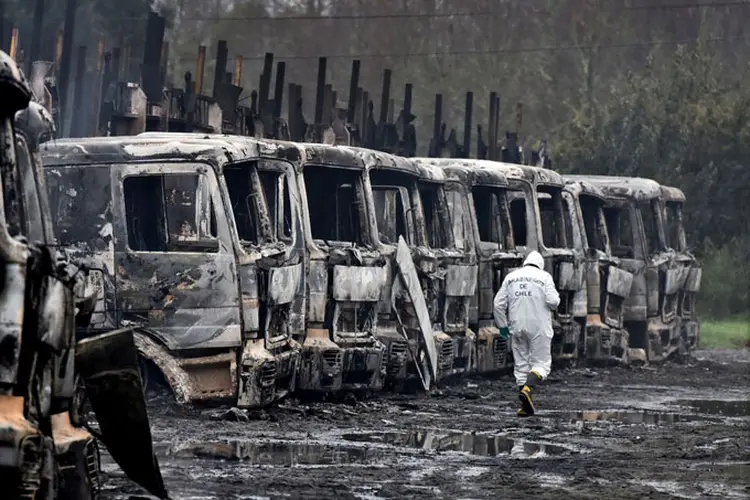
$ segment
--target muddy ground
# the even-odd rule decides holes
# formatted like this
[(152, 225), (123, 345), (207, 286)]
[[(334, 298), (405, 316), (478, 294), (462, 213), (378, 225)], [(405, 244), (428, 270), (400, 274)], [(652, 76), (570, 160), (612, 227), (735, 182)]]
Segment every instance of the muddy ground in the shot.
[[(182, 408), (170, 403), (164, 394), (151, 393), (149, 403), (160, 466), (173, 499), (335, 498), (339, 500), (386, 498), (432, 499), (531, 498), (537, 500), (567, 498), (593, 499), (608, 498), (750, 498), (750, 350), (738, 351), (697, 351), (686, 365), (671, 363), (658, 367), (622, 368), (572, 368), (555, 370), (536, 398), (538, 416), (526, 419), (516, 418), (517, 398), (511, 376), (458, 381), (429, 396), (378, 395), (364, 400), (339, 403), (284, 401), (279, 407), (247, 414), (247, 421), (228, 421), (223, 418), (245, 418), (227, 410)], [(127, 499), (144, 492), (128, 481), (103, 451), (104, 499)]]

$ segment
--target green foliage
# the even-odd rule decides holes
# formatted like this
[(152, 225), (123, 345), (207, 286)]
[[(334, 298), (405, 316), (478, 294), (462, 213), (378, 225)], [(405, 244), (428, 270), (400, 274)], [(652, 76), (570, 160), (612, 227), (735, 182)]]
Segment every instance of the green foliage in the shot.
[(739, 318), (720, 321), (709, 320), (701, 323), (701, 331), (700, 346), (706, 348), (740, 348), (750, 346), (750, 318)]
[(750, 267), (747, 263), (747, 251), (750, 237), (739, 238), (720, 248), (711, 248), (705, 252), (702, 260), (703, 270), (703, 278), (697, 306), (701, 316), (715, 318), (725, 318), (740, 314), (747, 315), (750, 308)]

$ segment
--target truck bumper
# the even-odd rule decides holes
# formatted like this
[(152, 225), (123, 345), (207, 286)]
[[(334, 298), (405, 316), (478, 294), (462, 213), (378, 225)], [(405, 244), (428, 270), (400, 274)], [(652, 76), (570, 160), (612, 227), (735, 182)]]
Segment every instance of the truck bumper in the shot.
[(256, 408), (265, 406), (281, 399), (295, 390), (297, 378), (297, 369), (300, 359), (300, 345), (293, 341), (289, 348), (275, 354), (265, 349), (253, 352), (250, 356), (243, 355), (238, 392), (238, 408)]
[(581, 334), (581, 325), (575, 321), (566, 322), (562, 323), (554, 324), (553, 329), (553, 336), (551, 349), (553, 361), (573, 360), (578, 358), (579, 346)]
[(596, 363), (611, 364), (627, 364), (627, 359), (629, 336), (627, 330), (612, 328), (600, 322), (598, 324), (589, 322), (586, 326), (586, 359)]
[(692, 320), (683, 320), (681, 327), (681, 334), (688, 350), (693, 350), (697, 348), (699, 344), (700, 334), (700, 325), (698, 321)]
[(656, 318), (650, 318), (647, 323), (647, 357), (649, 362), (662, 362), (678, 351), (681, 343), (680, 332), (680, 323), (678, 319), (669, 323), (665, 323)]
[(302, 391), (315, 392), (336, 392), (344, 390), (381, 390), (384, 382), (384, 362), (385, 348), (381, 343), (376, 341), (373, 346), (363, 347), (341, 347), (328, 339), (315, 338), (303, 345), (301, 360), (298, 373), (297, 388)]

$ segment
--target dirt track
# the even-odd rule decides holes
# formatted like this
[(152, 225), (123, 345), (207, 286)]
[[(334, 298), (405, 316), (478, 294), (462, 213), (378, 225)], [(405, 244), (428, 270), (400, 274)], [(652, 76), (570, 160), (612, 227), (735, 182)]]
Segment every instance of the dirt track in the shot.
[[(459, 381), (430, 396), (378, 395), (364, 401), (334, 404), (285, 401), (280, 408), (251, 413), (247, 422), (220, 421), (221, 410), (180, 409), (161, 396), (153, 396), (150, 409), (160, 464), (172, 499), (328, 498), (345, 499), (398, 498), (423, 499), (533, 498), (537, 500), (567, 498), (750, 498), (750, 350), (740, 351), (698, 351), (687, 365), (669, 364), (660, 367), (556, 370), (537, 398), (538, 417), (523, 419), (516, 418), (517, 398), (509, 375), (493, 380), (476, 379)], [(104, 452), (104, 499), (126, 499), (143, 492), (127, 480)]]

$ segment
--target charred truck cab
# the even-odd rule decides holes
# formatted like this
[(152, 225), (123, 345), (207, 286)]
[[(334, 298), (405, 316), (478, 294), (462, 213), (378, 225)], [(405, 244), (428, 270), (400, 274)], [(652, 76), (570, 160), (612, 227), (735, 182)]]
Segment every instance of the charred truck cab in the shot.
[[(585, 258), (582, 249), (575, 249), (574, 242), (573, 214), (577, 212), (572, 205), (572, 200), (563, 196), (564, 180), (560, 174), (544, 168), (503, 163), (495, 163), (503, 171), (508, 179), (523, 179), (527, 184), (527, 191), (522, 194), (515, 195), (511, 200), (511, 212), (515, 213), (523, 208), (529, 210), (529, 197), (532, 201), (531, 205), (533, 221), (528, 227), (532, 231), (536, 231), (535, 238), (538, 248), (528, 248), (540, 252), (545, 260), (545, 270), (552, 275), (562, 301), (553, 315), (553, 326), (552, 355), (553, 361), (574, 360), (578, 358), (587, 314), (587, 290), (584, 282)], [(521, 220), (520, 215), (516, 215), (513, 220)], [(520, 204), (524, 199), (525, 207)]]
[(509, 198), (509, 192), (524, 193), (523, 181), (516, 179), (508, 180), (495, 163), (483, 160), (453, 159), (419, 159), (418, 160), (443, 168), (448, 178), (460, 181), (460, 190), (448, 191), (450, 214), (453, 221), (454, 232), (458, 238), (461, 233), (456, 232), (456, 220), (461, 220), (462, 214), (469, 216), (470, 225), (465, 237), (472, 240), (478, 259), (478, 287), (471, 302), (470, 315), (470, 328), (477, 332), (476, 351), (476, 371), (482, 373), (492, 372), (508, 368), (512, 362), (509, 343), (500, 337), (498, 329), (494, 321), (494, 297), (507, 273), (521, 266), (526, 249), (525, 229), (528, 223), (525, 219), (526, 210), (519, 211), (523, 220), (513, 222)]
[(605, 199), (602, 191), (588, 182), (567, 179), (563, 195), (568, 201), (569, 207), (573, 208), (574, 247), (586, 256), (585, 278), (587, 291), (587, 313), (585, 330), (580, 347), (579, 356), (596, 363), (608, 363), (627, 364), (627, 357), (629, 336), (624, 326), (624, 303), (630, 293), (633, 277), (631, 273), (620, 268), (619, 260), (612, 255), (604, 212)]
[(136, 352), (131, 329), (90, 336), (81, 342), (79, 335), (87, 329), (96, 298), (96, 292), (88, 283), (88, 273), (59, 249), (54, 237), (39, 145), (55, 136), (55, 127), (50, 113), (38, 103), (32, 101), (26, 109), (16, 114), (16, 150), (20, 172), (13, 180), (19, 181), (20, 205), (26, 223), (23, 228), (33, 247), (27, 269), (28, 289), (44, 293), (40, 302), (28, 297), (29, 331), (35, 326), (41, 335), (36, 339), (26, 338), (26, 349), (34, 349), (30, 391), (34, 404), (27, 404), (27, 412), (51, 434), (56, 468), (57, 495), (61, 498), (83, 500), (98, 498), (101, 483), (99, 475), (99, 450), (97, 441), (84, 425), (78, 389), (91, 401), (100, 428), (101, 439), (123, 471), (156, 496), (164, 498), (166, 493), (157, 462), (154, 457), (150, 427), (140, 379), (132, 376), (138, 371)]
[(677, 253), (676, 261), (681, 266), (688, 269), (684, 283), (678, 293), (678, 314), (680, 318), (682, 343), (686, 349), (691, 350), (698, 346), (700, 334), (700, 327), (695, 306), (696, 295), (700, 288), (702, 273), (701, 265), (688, 249), (683, 219), (683, 208), (685, 201), (685, 194), (676, 187), (661, 186), (666, 238), (668, 247)]
[[(129, 137), (62, 140), (43, 145), (46, 181), (57, 237), (70, 254), (87, 264), (98, 295), (90, 326), (93, 331), (128, 326), (135, 328), (135, 341), (141, 358), (154, 364), (163, 375), (179, 403), (235, 399), (239, 407), (258, 407), (272, 402), (294, 389), (299, 347), (292, 337), (296, 322), (293, 311), (304, 299), (299, 296), (303, 256), (294, 231), (299, 228), (299, 211), (291, 203), (287, 217), (281, 217), (282, 202), (272, 207), (260, 179), (259, 148), (254, 140), (243, 137), (241, 142), (197, 138), (180, 140), (175, 134), (156, 134), (149, 138)], [(272, 188), (287, 187), (295, 200), (294, 184), (280, 179), (294, 172), (290, 164), (282, 160), (269, 167)], [(243, 197), (229, 190), (222, 174), (238, 166), (243, 167), (231, 187), (247, 191)], [(249, 218), (235, 223), (232, 208), (241, 203)]]
[[(457, 179), (448, 180), (442, 168), (381, 152), (352, 148), (362, 159), (367, 169), (366, 183), (369, 209), (375, 214), (378, 247), (388, 259), (386, 287), (380, 301), (378, 335), (386, 345), (389, 384), (399, 389), (408, 380), (420, 376), (424, 384), (429, 387), (428, 378), (440, 380), (453, 375), (474, 371), (476, 335), (469, 327), (470, 306), (477, 286), (477, 263), (469, 216), (466, 210), (460, 210), (456, 219), (451, 218), (450, 205), (457, 202), (467, 209), (460, 196), (462, 185)], [(407, 269), (415, 268), (417, 282), (411, 282), (405, 275)], [(427, 357), (434, 377), (426, 377)], [(404, 240), (404, 254), (398, 251), (400, 238)], [(414, 294), (421, 294), (424, 300), (414, 301)]]
[(304, 214), (301, 235), (307, 254), (307, 306), (306, 327), (302, 343), (302, 359), (298, 373), (298, 388), (302, 391), (327, 392), (350, 391), (377, 391), (382, 389), (385, 377), (384, 345), (374, 336), (378, 327), (377, 306), (386, 282), (385, 260), (375, 244), (373, 219), (365, 201), (364, 164), (357, 155), (345, 148), (320, 144), (300, 144), (277, 142), (279, 149), (294, 151), (297, 158), (296, 184), (300, 194), (300, 207)]
[(661, 186), (651, 179), (602, 176), (588, 176), (570, 175), (568, 179), (587, 182), (601, 189), (606, 199), (604, 210), (613, 256), (618, 258), (622, 269), (634, 274), (630, 293), (624, 304), (624, 324), (629, 333), (629, 350), (628, 357), (630, 361), (662, 361), (679, 349), (681, 342), (678, 310), (679, 292), (688, 276), (689, 268), (677, 264), (674, 251), (667, 249), (664, 221)]

